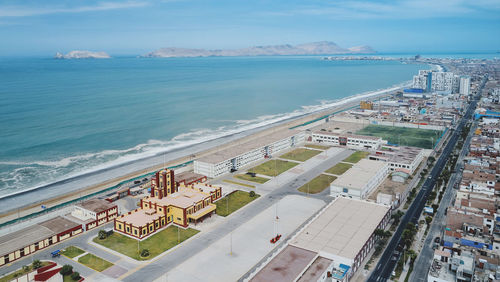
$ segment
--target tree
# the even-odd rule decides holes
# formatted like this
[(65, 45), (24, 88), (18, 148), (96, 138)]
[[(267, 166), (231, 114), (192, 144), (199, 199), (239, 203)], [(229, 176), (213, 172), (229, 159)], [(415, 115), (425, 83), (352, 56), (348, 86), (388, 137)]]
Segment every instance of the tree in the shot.
[(384, 232), (384, 237), (389, 238), (392, 236), (392, 232), (388, 230)]
[(79, 272), (73, 272), (70, 277), (71, 277), (71, 279), (75, 281), (80, 280), (81, 277), (80, 276)]
[(256, 193), (254, 191), (250, 191), (249, 196), (251, 197), (255, 197)]
[(432, 221), (433, 218), (431, 216), (427, 216), (425, 219), (427, 224), (429, 225)]
[(142, 258), (143, 257), (147, 257), (151, 254), (150, 253), (148, 249), (143, 249), (140, 254)]
[(377, 237), (378, 238), (384, 237), (385, 231), (382, 229), (376, 229), (374, 232), (374, 233)]
[(73, 271), (73, 267), (70, 265), (67, 264), (63, 266), (60, 271), (60, 274), (65, 275), (70, 275)]
[(98, 238), (102, 240), (107, 238), (107, 232), (103, 230), (100, 230), (98, 233)]
[(432, 164), (435, 160), (435, 157), (431, 156), (428, 158), (428, 162)]
[(33, 269), (37, 269), (43, 266), (42, 265), (42, 264), (40, 260), (34, 260), (32, 264)]
[(29, 272), (30, 269), (29, 266), (25, 265), (22, 267), (22, 270), (25, 272)]

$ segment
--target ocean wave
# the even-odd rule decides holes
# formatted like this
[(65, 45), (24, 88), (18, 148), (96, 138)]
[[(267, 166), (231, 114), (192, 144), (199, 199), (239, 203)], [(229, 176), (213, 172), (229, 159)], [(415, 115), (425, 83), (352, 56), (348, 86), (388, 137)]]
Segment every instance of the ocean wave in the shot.
[(22, 190), (32, 189), (61, 180), (86, 174), (145, 158), (156, 156), (187, 147), (260, 128), (294, 118), (328, 109), (363, 98), (372, 96), (395, 90), (408, 85), (408, 81), (390, 87), (373, 91), (369, 91), (341, 99), (317, 101), (320, 104), (306, 105), (292, 112), (260, 116), (250, 120), (234, 120), (231, 124), (213, 129), (203, 128), (180, 134), (167, 141), (157, 140), (149, 140), (145, 143), (123, 150), (107, 150), (67, 157), (52, 161), (39, 160), (19, 162), (13, 161), (2, 161), (0, 165), (16, 167), (0, 173), (0, 195), (14, 191), (18, 192)]

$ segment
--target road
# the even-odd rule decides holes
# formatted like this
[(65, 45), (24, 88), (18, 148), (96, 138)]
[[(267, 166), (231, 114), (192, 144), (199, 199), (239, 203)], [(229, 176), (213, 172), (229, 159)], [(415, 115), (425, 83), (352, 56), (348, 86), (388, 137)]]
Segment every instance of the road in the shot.
[(480, 88), (480, 90), (472, 102), (470, 103), (464, 116), (460, 121), (456, 129), (452, 134), (448, 142), (445, 146), (440, 156), (431, 171), (428, 177), (423, 184), (421, 189), (410, 207), (403, 217), (391, 240), (388, 244), (377, 265), (368, 280), (371, 282), (385, 281), (389, 280), (396, 265), (399, 258), (399, 256), (394, 254), (397, 248), (400, 252), (403, 248), (403, 243), (401, 239), (401, 236), (408, 223), (416, 224), (421, 213), (425, 205), (429, 195), (435, 185), (437, 178), (441, 173), (460, 136), (461, 133), (466, 122), (471, 119), (473, 113), (476, 107), (478, 99), (486, 81), (486, 77)]
[(442, 238), (441, 233), (446, 224), (446, 218), (445, 211), (452, 203), (455, 198), (456, 192), (454, 188), (455, 184), (460, 181), (461, 169), (463, 166), (463, 159), (467, 154), (469, 145), (477, 124), (475, 124), (471, 129), (463, 146), (456, 164), (455, 170), (456, 172), (452, 174), (449, 181), (444, 195), (435, 216), (428, 234), (423, 245), (423, 247), (418, 256), (414, 264), (414, 269), (410, 276), (409, 281), (427, 281), (427, 274), (432, 262), (434, 254), (433, 246), (435, 237), (439, 236)]

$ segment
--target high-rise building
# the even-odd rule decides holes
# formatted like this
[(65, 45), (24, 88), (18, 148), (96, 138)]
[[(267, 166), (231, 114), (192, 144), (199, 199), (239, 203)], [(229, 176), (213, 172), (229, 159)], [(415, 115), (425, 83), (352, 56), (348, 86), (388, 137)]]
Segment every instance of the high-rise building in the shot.
[(460, 77), (460, 83), (459, 90), (460, 94), (465, 95), (469, 95), (470, 93), (470, 77), (468, 76), (464, 76)]
[(433, 72), (432, 77), (432, 81), (431, 90), (434, 91), (445, 92), (452, 93), (453, 89), (454, 74), (450, 72)]
[(420, 70), (418, 75), (413, 76), (413, 83), (412, 88), (421, 89), (422, 89), (427, 92), (431, 92), (432, 72), (431, 70)]

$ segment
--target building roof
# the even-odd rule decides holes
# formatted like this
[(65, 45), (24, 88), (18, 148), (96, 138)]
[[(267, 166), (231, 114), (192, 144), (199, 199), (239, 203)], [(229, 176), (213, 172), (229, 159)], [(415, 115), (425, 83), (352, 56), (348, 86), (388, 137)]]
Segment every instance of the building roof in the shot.
[(297, 282), (302, 282), (317, 281), (330, 265), (333, 261), (329, 259), (322, 257), (318, 256), (314, 262), (310, 265)]
[(76, 204), (76, 206), (78, 206), (90, 211), (97, 213), (110, 209), (116, 206), (117, 205), (112, 204), (107, 201), (103, 199), (94, 198), (94, 199), (87, 200), (81, 203)]
[[(171, 194), (166, 197), (159, 199), (155, 197), (149, 197), (144, 199), (144, 200), (153, 202), (159, 205), (164, 206), (168, 206), (172, 205), (181, 208), (187, 208), (205, 199), (210, 196), (209, 191), (205, 192), (201, 192), (195, 189), (188, 188), (181, 185), (176, 193)], [(210, 188), (209, 186), (203, 185), (205, 189)]]
[(68, 230), (73, 229), (79, 226), (81, 226), (80, 224), (60, 216), (58, 216), (54, 218), (40, 223), (38, 225), (42, 226), (47, 228), (56, 234), (58, 234), (64, 232)]
[(0, 237), (0, 256), (2, 256), (23, 248), (37, 242), (39, 242), (52, 236), (56, 234), (49, 229), (45, 227), (41, 226), (35, 224), (26, 228), (16, 231)]
[(374, 156), (378, 158), (382, 157), (386, 159), (390, 162), (398, 163), (403, 164), (412, 164), (413, 160), (424, 150), (416, 147), (404, 146), (397, 147), (393, 146), (384, 146), (381, 150), (377, 150), (376, 154)]
[(130, 213), (131, 214), (126, 214), (122, 216), (119, 220), (125, 223), (128, 223), (132, 225), (137, 227), (141, 227), (147, 224), (156, 220), (162, 216), (162, 214), (156, 213), (154, 209), (137, 209), (137, 210)]
[(381, 141), (382, 139), (381, 137), (373, 136), (361, 135), (351, 134), (339, 133), (324, 131), (314, 131), (313, 134), (324, 135), (326, 135), (340, 137), (354, 138), (357, 139), (366, 140)]
[(187, 171), (177, 174), (175, 174), (175, 181), (177, 182), (181, 182), (183, 181), (187, 183), (190, 183), (206, 177), (206, 176), (189, 171)]
[(256, 282), (287, 281), (294, 281), (303, 270), (309, 265), (312, 260), (316, 257), (317, 253), (315, 252), (288, 245), (287, 247), (276, 256), (262, 269), (249, 281)]
[(264, 147), (273, 143), (295, 135), (301, 131), (295, 130), (291, 130), (287, 129), (285, 130), (277, 131), (265, 136), (256, 139), (241, 143), (239, 143), (227, 148), (225, 148), (214, 153), (203, 157), (196, 161), (215, 164), (228, 160), (232, 159), (236, 157), (244, 154), (253, 150)]
[(384, 162), (366, 159), (362, 159), (347, 171), (332, 182), (332, 186), (344, 187), (352, 189), (356, 189), (361, 190), (369, 181), (373, 177), (381, 170), (388, 169), (386, 168), (387, 164)]
[(0, 237), (0, 256), (4, 255), (49, 238), (65, 231), (66, 231), (82, 225), (62, 217), (58, 216), (54, 218), (19, 230)]
[(390, 209), (389, 206), (382, 205), (364, 201), (341, 197), (338, 197), (323, 210), (320, 215), (316, 218), (308, 225), (292, 240), (290, 244), (297, 247), (316, 252), (321, 252), (322, 256), (329, 258), (327, 254), (353, 260), (373, 233)]

